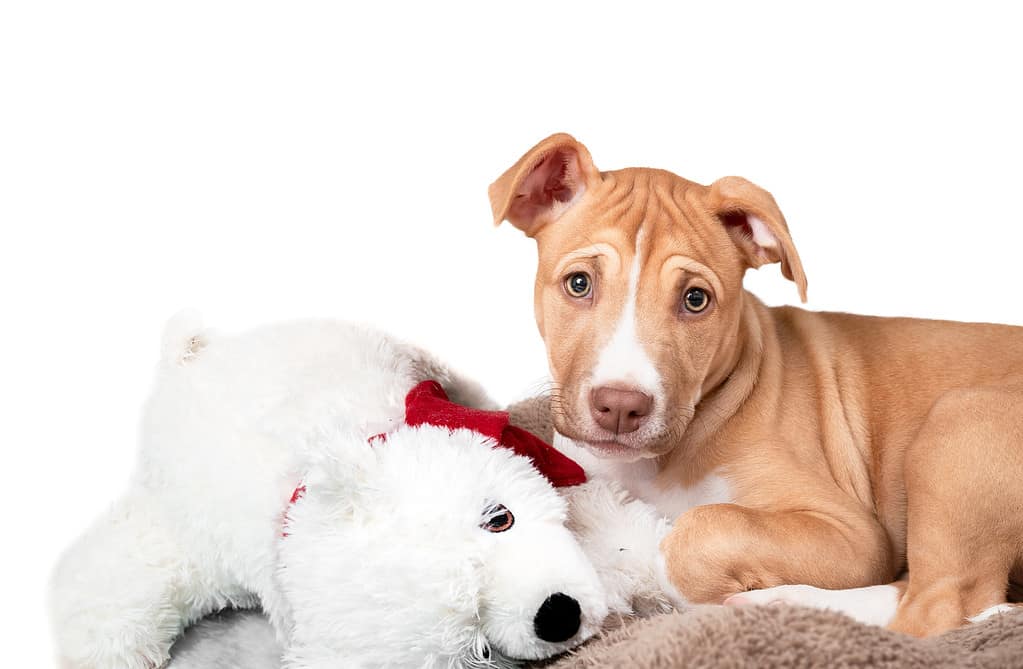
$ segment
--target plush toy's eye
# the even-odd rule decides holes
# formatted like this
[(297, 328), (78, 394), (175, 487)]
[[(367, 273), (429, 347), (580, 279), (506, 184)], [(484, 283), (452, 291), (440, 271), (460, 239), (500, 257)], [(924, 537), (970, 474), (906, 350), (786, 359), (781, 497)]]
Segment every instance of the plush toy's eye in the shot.
[(576, 272), (569, 275), (565, 280), (565, 289), (571, 297), (578, 298), (584, 298), (590, 295), (592, 288), (592, 283), (591, 278), (586, 272)]
[(686, 310), (692, 313), (699, 313), (705, 310), (710, 303), (710, 295), (703, 289), (694, 287), (686, 291), (684, 298), (684, 305)]
[(490, 532), (495, 533), (503, 532), (511, 528), (514, 523), (514, 516), (503, 504), (495, 504), (488, 507), (483, 514), (483, 521), (480, 527)]

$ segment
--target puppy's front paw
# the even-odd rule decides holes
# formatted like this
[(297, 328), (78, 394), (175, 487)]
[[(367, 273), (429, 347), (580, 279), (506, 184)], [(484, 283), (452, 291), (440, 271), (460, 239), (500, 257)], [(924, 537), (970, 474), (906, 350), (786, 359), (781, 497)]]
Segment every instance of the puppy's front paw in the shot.
[(785, 585), (739, 593), (727, 598), (723, 604), (731, 606), (760, 605), (796, 605), (842, 613), (862, 623), (880, 626), (887, 626), (894, 616), (900, 597), (900, 588), (890, 584), (842, 590), (829, 590), (806, 585)]
[(821, 595), (824, 590), (806, 585), (783, 585), (764, 589), (752, 590), (732, 595), (724, 600), (723, 604), (727, 606), (772, 605), (801, 605), (813, 608), (825, 608), (819, 605), (825, 600)]
[(1023, 612), (1023, 605), (1016, 604), (1003, 603), (988, 608), (982, 611), (978, 614), (968, 618), (969, 622), (974, 623), (982, 622), (994, 616), (1012, 612)]
[(681, 595), (693, 603), (720, 604), (724, 598), (747, 587), (735, 575), (756, 574), (749, 560), (750, 552), (742, 532), (732, 530), (736, 516), (741, 516), (742, 510), (732, 505), (710, 505), (692, 508), (679, 517), (660, 545), (668, 576)]

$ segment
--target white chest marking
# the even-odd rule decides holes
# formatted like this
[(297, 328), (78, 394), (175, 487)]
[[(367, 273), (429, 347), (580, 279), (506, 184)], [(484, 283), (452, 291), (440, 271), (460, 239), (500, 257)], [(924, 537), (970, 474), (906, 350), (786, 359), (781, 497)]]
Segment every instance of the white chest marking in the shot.
[(657, 398), (660, 387), (660, 377), (656, 368), (638, 338), (636, 324), (637, 319), (636, 306), (639, 278), (641, 271), (641, 255), (644, 232), (642, 228), (637, 234), (635, 251), (630, 266), (626, 299), (619, 320), (611, 337), (600, 353), (593, 371), (592, 387), (625, 383), (636, 386), (640, 390)]
[(634, 497), (654, 506), (661, 513), (672, 521), (691, 508), (701, 505), (734, 502), (728, 481), (718, 474), (710, 474), (692, 486), (686, 487), (679, 484), (663, 486), (656, 480), (657, 472), (656, 462), (651, 459), (643, 459), (631, 462), (598, 458), (583, 446), (555, 432), (554, 444), (555, 448), (574, 460), (584, 469), (588, 477), (607, 479), (617, 481)]
[(711, 474), (702, 479), (694, 485), (689, 487), (677, 485), (667, 489), (656, 484), (653, 480), (640, 482), (637, 488), (629, 487), (630, 491), (638, 498), (650, 503), (668, 518), (674, 519), (696, 506), (711, 504), (730, 503), (734, 501), (729, 484), (722, 476)]

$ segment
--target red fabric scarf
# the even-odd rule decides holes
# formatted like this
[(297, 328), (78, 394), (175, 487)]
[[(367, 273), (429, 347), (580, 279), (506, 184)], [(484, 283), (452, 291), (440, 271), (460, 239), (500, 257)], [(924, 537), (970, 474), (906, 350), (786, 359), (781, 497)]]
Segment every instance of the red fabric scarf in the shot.
[(575, 462), (529, 432), (510, 424), (508, 411), (485, 411), (452, 403), (438, 382), (430, 380), (419, 384), (406, 395), (406, 412), (405, 423), (411, 426), (430, 425), (458, 429), (469, 429), (491, 438), (501, 447), (509, 448), (517, 454), (529, 458), (537, 470), (542, 474), (556, 487), (574, 486), (586, 482), (586, 476), (582, 468)]
[[(509, 413), (502, 411), (488, 411), (467, 407), (451, 402), (444, 390), (436, 381), (428, 380), (417, 385), (406, 396), (406, 424), (410, 426), (429, 425), (453, 429), (466, 429), (474, 431), (492, 439), (497, 447), (509, 448), (517, 454), (529, 458), (536, 469), (556, 487), (567, 487), (581, 484), (587, 481), (584, 470), (575, 462), (529, 432), (510, 424)], [(306, 491), (304, 483), (296, 487), (290, 499), (289, 507), (302, 498)], [(386, 433), (370, 437), (370, 442), (386, 442)], [(287, 510), (285, 510), (283, 536), (287, 537)]]

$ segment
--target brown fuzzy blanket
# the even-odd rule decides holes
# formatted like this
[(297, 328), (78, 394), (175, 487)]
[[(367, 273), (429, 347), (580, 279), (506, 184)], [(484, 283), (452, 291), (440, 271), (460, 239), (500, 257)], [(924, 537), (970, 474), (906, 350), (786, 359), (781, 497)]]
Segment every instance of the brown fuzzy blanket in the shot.
[[(937, 669), (967, 667), (1023, 669), (1023, 609), (994, 617), (984, 623), (971, 625), (935, 638), (918, 639), (876, 627), (863, 625), (837, 613), (790, 606), (748, 607), (698, 606), (683, 612), (632, 621), (589, 642), (568, 655), (542, 665), (548, 669), (654, 669), (682, 667), (691, 668), (853, 668), (876, 667)], [(514, 423), (550, 441), (552, 435), (548, 406), (541, 398), (514, 404), (509, 410)]]
[(746, 607), (698, 606), (683, 612), (634, 621), (594, 639), (545, 667), (549, 669), (576, 669), (759, 668), (863, 668), (867, 667), (941, 669), (976, 667), (1006, 669), (1023, 668), (1023, 610), (992, 617), (987, 621), (929, 639), (918, 639), (880, 628), (863, 625), (839, 614), (791, 606)]

